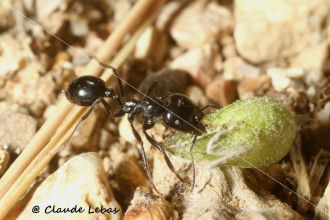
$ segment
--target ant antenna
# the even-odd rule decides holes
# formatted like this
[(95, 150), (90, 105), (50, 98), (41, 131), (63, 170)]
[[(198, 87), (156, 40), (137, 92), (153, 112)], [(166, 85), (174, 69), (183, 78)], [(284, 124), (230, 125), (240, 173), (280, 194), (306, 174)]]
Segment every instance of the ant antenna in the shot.
[(88, 118), (88, 117), (91, 113), (95, 107), (101, 100), (102, 99), (99, 99), (95, 100), (93, 104), (89, 107), (86, 113), (80, 118), (78, 122), (75, 126), (69, 137), (65, 140), (62, 146), (54, 152), (50, 153), (54, 155), (55, 154), (61, 151), (65, 148), (67, 144), (82, 122)]
[(221, 106), (212, 104), (209, 104), (205, 106), (200, 109), (199, 112), (201, 112), (210, 107), (213, 108), (217, 108), (217, 109), (221, 108)]
[(195, 186), (196, 172), (194, 158), (193, 153), (193, 149), (195, 145), (197, 139), (197, 135), (195, 135), (191, 145), (189, 153), (190, 155), (192, 167), (193, 176), (192, 185), (191, 192), (193, 191)]
[(91, 58), (96, 60), (100, 66), (101, 65), (103, 68), (107, 69), (111, 69), (116, 78), (118, 86), (119, 86), (119, 92), (121, 97), (125, 96), (124, 95), (124, 93), (122, 81), (120, 76), (119, 75), (118, 70), (114, 67), (110, 65), (100, 62), (95, 56), (91, 55), (90, 56)]
[(155, 88), (156, 90), (156, 95), (158, 95), (159, 91), (158, 83), (159, 82), (155, 81), (148, 90), (147, 92), (144, 96), (144, 98), (148, 96), (152, 93)]

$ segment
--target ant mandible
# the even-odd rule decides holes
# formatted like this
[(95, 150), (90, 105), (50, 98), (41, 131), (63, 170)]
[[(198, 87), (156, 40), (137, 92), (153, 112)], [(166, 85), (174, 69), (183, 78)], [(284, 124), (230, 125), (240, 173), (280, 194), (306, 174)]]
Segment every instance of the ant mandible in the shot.
[[(97, 77), (88, 75), (79, 77), (71, 82), (69, 84), (65, 91), (65, 95), (69, 101), (77, 105), (84, 106), (89, 106), (87, 111), (78, 122), (71, 134), (65, 142), (63, 146), (65, 146), (82, 121), (86, 119), (98, 103), (102, 103), (108, 114), (115, 117), (121, 117), (128, 113), (128, 119), (134, 135), (141, 147), (140, 149), (144, 167), (150, 182), (157, 193), (159, 193), (152, 180), (152, 175), (149, 168), (142, 140), (133, 123), (136, 116), (141, 114), (143, 118), (143, 132), (146, 138), (156, 149), (160, 151), (171, 171), (182, 181), (184, 181), (176, 171), (167, 154), (162, 144), (151, 137), (146, 131), (154, 127), (156, 122), (162, 119), (167, 126), (177, 130), (194, 134), (194, 136), (190, 150), (190, 154), (193, 171), (193, 177), (192, 190), (195, 184), (195, 166), (192, 151), (196, 141), (197, 137), (203, 133), (205, 129), (201, 121), (202, 115), (202, 111), (210, 105), (200, 109), (187, 97), (181, 94), (174, 93), (161, 97), (158, 96), (150, 97), (149, 96), (158, 84), (155, 82), (141, 100), (130, 98), (126, 98), (123, 93), (123, 86), (118, 74), (116, 68), (102, 63), (98, 61), (102, 67), (112, 69), (119, 85), (120, 94), (116, 94), (113, 89), (107, 87), (105, 82), (101, 79)], [(103, 98), (111, 98), (119, 103), (120, 109), (117, 113), (112, 113), (110, 106)]]

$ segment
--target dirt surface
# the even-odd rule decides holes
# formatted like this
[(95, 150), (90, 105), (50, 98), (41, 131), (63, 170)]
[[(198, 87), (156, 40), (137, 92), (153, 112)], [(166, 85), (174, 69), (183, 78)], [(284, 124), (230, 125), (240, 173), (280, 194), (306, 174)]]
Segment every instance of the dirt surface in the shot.
[[(101, 158), (106, 176), (106, 183), (127, 219), (209, 219), (328, 219), (330, 201), (325, 192), (329, 191), (330, 127), (330, 61), (329, 57), (330, 31), (330, 2), (326, 0), (302, 1), (253, 0), (249, 1), (240, 0), (168, 1), (163, 7), (155, 22), (141, 35), (134, 52), (119, 71), (122, 78), (145, 93), (154, 82), (160, 84), (160, 94), (171, 92), (185, 93), (195, 103), (201, 107), (207, 104), (214, 104), (223, 107), (237, 100), (261, 96), (267, 96), (279, 99), (288, 106), (294, 115), (299, 128), (295, 146), (285, 158), (278, 162), (265, 167), (250, 169), (207, 170), (204, 164), (197, 165), (198, 188), (203, 191), (202, 182), (205, 182), (205, 194), (195, 192), (190, 194), (189, 187), (172, 177), (161, 156), (144, 139), (149, 165), (153, 164), (154, 182), (164, 195), (163, 197), (153, 195), (141, 161), (137, 142), (132, 134), (126, 116), (119, 119), (107, 116), (105, 111), (100, 105), (79, 128), (65, 149), (57, 154), (42, 174), (42, 180), (61, 168), (67, 160), (82, 153), (93, 151)], [(85, 54), (95, 54), (105, 40), (125, 17), (135, 1), (125, 0), (120, 1), (104, 0), (97, 1), (77, 0), (25, 0), (19, 1), (3, 0), (4, 4), (0, 3), (0, 117), (0, 151), (5, 159), (0, 159), (0, 176), (20, 154), (24, 147), (45, 121), (53, 114), (57, 100), (63, 97), (66, 84), (79, 75), (88, 61), (78, 50), (83, 50)], [(160, 123), (148, 132), (158, 141), (163, 141), (172, 130)], [(186, 179), (191, 179), (190, 164), (175, 157), (171, 157), (176, 168), (187, 173)], [(125, 96), (141, 99), (141, 94), (125, 85)], [(13, 209), (11, 216), (27, 215), (20, 209)], [(136, 127), (141, 131), (141, 121), (137, 120)]]

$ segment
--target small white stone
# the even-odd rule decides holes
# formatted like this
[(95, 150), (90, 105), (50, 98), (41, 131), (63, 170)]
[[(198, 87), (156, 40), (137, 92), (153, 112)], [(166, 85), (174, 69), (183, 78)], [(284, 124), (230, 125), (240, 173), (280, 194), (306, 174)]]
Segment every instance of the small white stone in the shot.
[(0, 61), (0, 76), (5, 78), (7, 74), (16, 71), (24, 65), (27, 60), (25, 57), (26, 53), (25, 54), (22, 48), (23, 48), (23, 43), (7, 34), (3, 34), (0, 38), (0, 54), (1, 52)]
[(312, 98), (313, 96), (314, 98), (316, 94), (316, 90), (315, 86), (311, 86), (307, 89), (306, 93), (308, 96)]
[(112, 165), (110, 164), (112, 163), (109, 157), (105, 157), (103, 160), (103, 166), (105, 171), (111, 170), (110, 169)]
[(329, 122), (330, 120), (330, 102), (328, 102), (324, 107), (323, 109), (318, 112), (317, 111), (316, 117), (322, 122)]
[(120, 137), (124, 138), (127, 141), (131, 143), (136, 143), (136, 139), (132, 131), (132, 130), (129, 120), (128, 122), (128, 117), (126, 114), (125, 116), (121, 118), (118, 129), (119, 129), (119, 131)]
[(322, 70), (318, 69), (314, 69), (309, 71), (308, 70), (308, 74), (306, 74), (305, 82), (309, 85), (319, 85), (324, 77), (324, 74)]
[(45, 19), (57, 10), (58, 10), (61, 5), (66, 5), (67, 0), (60, 0), (56, 1), (48, 0), (39, 0), (35, 2), (37, 8), (36, 9), (38, 20), (41, 21)]
[(86, 36), (89, 32), (89, 29), (87, 20), (81, 19), (77, 19), (75, 20), (71, 20), (70, 23), (70, 29), (73, 35), (77, 37), (82, 37)]
[(290, 83), (290, 80), (287, 74), (284, 69), (278, 68), (271, 68), (267, 70), (267, 73), (270, 78), (271, 76), (272, 81), (272, 85), (276, 91), (280, 92), (285, 90), (285, 89), (289, 87)]

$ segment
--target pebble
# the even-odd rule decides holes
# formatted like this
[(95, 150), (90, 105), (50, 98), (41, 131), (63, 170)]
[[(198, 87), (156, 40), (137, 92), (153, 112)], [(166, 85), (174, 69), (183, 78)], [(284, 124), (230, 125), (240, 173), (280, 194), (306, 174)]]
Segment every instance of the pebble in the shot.
[(141, 188), (139, 188), (136, 192), (130, 206), (129, 205), (128, 209), (125, 214), (125, 220), (155, 220), (153, 219), (161, 220), (174, 219), (178, 219), (178, 213), (172, 209), (168, 203), (164, 200), (158, 200), (151, 196), (149, 193), (143, 192)]
[(117, 137), (118, 136), (113, 134), (107, 130), (103, 128), (103, 129), (100, 130), (99, 139), (99, 148), (102, 150), (107, 150), (109, 148), (110, 144), (112, 144), (115, 140), (116, 142)]
[(245, 99), (252, 98), (256, 96), (256, 92), (260, 89), (265, 85), (266, 89), (268, 87), (267, 84), (268, 78), (264, 76), (263, 77), (255, 78), (246, 78), (240, 81), (237, 88), (240, 99)]
[(180, 12), (180, 14), (176, 17), (172, 26), (170, 30), (170, 34), (180, 47), (187, 48), (192, 48), (199, 47), (207, 43), (216, 42), (224, 34), (232, 31), (234, 23), (232, 13), (226, 8), (221, 6), (215, 2), (209, 2), (205, 0), (199, 0), (201, 1), (196, 1), (190, 4)]
[(236, 0), (234, 6), (235, 27), (234, 34), (238, 53), (246, 59), (253, 63), (259, 63), (277, 59), (283, 57), (291, 56), (301, 52), (306, 48), (317, 45), (324, 37), (327, 33), (327, 29), (330, 24), (323, 21), (326, 21), (330, 12), (330, 2), (326, 0), (318, 0), (310, 1), (306, 0), (297, 2), (296, 0), (253, 0), (249, 1), (241, 0)]
[(14, 39), (8, 34), (4, 34), (0, 36), (0, 51), (1, 55), (0, 60), (0, 79), (3, 78), (7, 78), (9, 74), (15, 71), (16, 71), (23, 66), (28, 61), (24, 58), (26, 54), (22, 51), (22, 41), (21, 43), (18, 39)]
[(175, 69), (183, 70), (189, 73), (191, 76), (199, 86), (206, 87), (212, 80), (212, 78), (215, 74), (215, 66), (218, 65), (218, 62), (222, 62), (220, 57), (219, 52), (216, 46), (211, 44), (207, 44), (200, 48), (190, 49), (177, 57), (170, 63), (170, 68)]
[(270, 69), (267, 71), (268, 77), (269, 75), (272, 81), (272, 85), (274, 89), (278, 92), (284, 91), (285, 89), (289, 87), (290, 83), (290, 80), (286, 75), (284, 71), (277, 69)]
[(77, 130), (74, 134), (70, 141), (70, 145), (72, 145), (75, 149), (84, 150), (92, 150), (94, 149), (90, 149), (95, 147), (95, 145), (93, 143), (94, 146), (89, 145), (88, 143), (93, 133), (95, 126), (97, 122), (97, 116), (96, 111), (93, 111), (88, 117), (87, 119), (83, 121), (83, 123), (79, 126)]
[(301, 68), (290, 67), (292, 68), (271, 68), (267, 69), (267, 75), (271, 78), (272, 82), (272, 85), (275, 90), (279, 92), (285, 91), (289, 86), (295, 87), (293, 79), (300, 79), (304, 77), (306, 75), (304, 70)]
[(131, 143), (136, 143), (136, 139), (131, 128), (130, 122), (128, 120), (128, 116), (126, 115), (122, 117), (119, 123), (118, 129), (119, 131), (119, 136), (126, 140), (127, 141)]
[(70, 21), (70, 29), (73, 36), (78, 37), (83, 37), (87, 36), (90, 31), (88, 21), (84, 19), (74, 19)]
[[(153, 181), (158, 191), (163, 194), (168, 195), (170, 194), (174, 187), (178, 186), (178, 190), (182, 189), (182, 191), (184, 187), (190, 187), (187, 185), (183, 184), (169, 168), (166, 163), (166, 162), (160, 152), (154, 152), (153, 157)], [(170, 160), (173, 165), (177, 171), (179, 175), (183, 178), (187, 178), (187, 179), (191, 177), (191, 171), (189, 170), (190, 162), (179, 157), (173, 156), (173, 154), (168, 154)]]
[[(108, 159), (104, 158), (103, 165), (106, 169), (105, 169), (108, 176), (116, 176), (115, 181), (112, 182), (112, 186), (115, 192), (119, 202), (125, 207), (126, 207), (131, 203), (132, 197), (137, 187), (142, 186), (148, 186), (150, 183), (147, 177), (141, 161), (137, 159), (140, 155), (135, 156), (126, 151), (124, 152), (118, 149), (118, 144), (114, 144), (109, 151), (110, 158)], [(130, 147), (129, 151), (136, 151), (138, 155), (139, 153), (136, 145)], [(150, 159), (150, 157), (147, 158)]]
[(316, 117), (319, 121), (324, 122), (329, 122), (330, 120), (330, 102), (329, 102), (325, 104), (324, 108), (320, 110), (320, 111), (316, 113)]
[(38, 61), (31, 61), (29, 65), (21, 69), (17, 74), (17, 79), (12, 79), (7, 81), (4, 88), (6, 92), (8, 97), (10, 97), (10, 101), (14, 102), (18, 104), (26, 106), (31, 111), (34, 116), (41, 116), (46, 108), (46, 106), (55, 102), (56, 98), (55, 91), (58, 89), (53, 79), (52, 75), (46, 74), (41, 74), (46, 72), (45, 67)]
[[(67, 7), (67, 5), (69, 1), (65, 0), (54, 1), (50, 0), (38, 0), (34, 2), (36, 9), (35, 11), (37, 15), (37, 17), (39, 21), (44, 20), (61, 7), (63, 8)], [(25, 3), (28, 1), (24, 1)], [(32, 4), (31, 7), (33, 7)], [(32, 1), (31, 3), (33, 4)]]
[(324, 78), (323, 71), (315, 69), (313, 70), (306, 70), (302, 68), (298, 67), (294, 67), (284, 68), (277, 67), (275, 68), (267, 68), (267, 74), (271, 79), (272, 85), (276, 92), (281, 92), (286, 91), (290, 93), (294, 93), (304, 91), (311, 99), (316, 93), (316, 89), (322, 82)]
[(313, 69), (313, 70), (306, 71), (305, 79), (305, 83), (310, 86), (317, 85), (317, 86), (320, 85), (321, 82), (324, 78), (324, 72), (321, 70), (317, 69)]
[(238, 96), (237, 89), (237, 85), (238, 83), (234, 80), (216, 80), (212, 82), (207, 86), (206, 93), (207, 97), (214, 101), (216, 103), (222, 106), (225, 106), (230, 104), (236, 100), (237, 100)]
[(168, 41), (168, 36), (155, 28), (152, 27), (148, 27), (144, 32), (137, 41), (134, 53), (134, 57), (137, 59), (145, 60), (146, 58), (151, 59), (151, 62), (156, 66), (161, 63), (167, 54), (169, 48)]
[(224, 79), (231, 80), (240, 80), (247, 77), (249, 78), (254, 77), (259, 77), (261, 73), (261, 70), (257, 67), (248, 63), (239, 57), (235, 56), (232, 56), (225, 60), (224, 65), (223, 63), (224, 69), (224, 74), (223, 72)]
[[(85, 153), (74, 157), (69, 160), (54, 173), (49, 176), (38, 186), (30, 199), (17, 219), (50, 219), (52, 220), (59, 219), (122, 219), (122, 212), (121, 208), (114, 198), (112, 191), (110, 187), (102, 164), (102, 160), (98, 157), (96, 153)], [(81, 213), (52, 213), (46, 214), (45, 211), (48, 206), (53, 206), (57, 209), (69, 208), (78, 210), (80, 208), (85, 210)], [(101, 212), (97, 212), (97, 208), (101, 209), (102, 207), (109, 210), (112, 209), (112, 212), (102, 214)], [(32, 212), (34, 206), (39, 206), (39, 213), (37, 214)], [(88, 213), (89, 210), (95, 213)], [(52, 210), (49, 207), (47, 210)]]
[(19, 151), (23, 150), (24, 148), (32, 138), (36, 132), (37, 126), (37, 121), (32, 117), (28, 115), (23, 114), (14, 112), (10, 110), (4, 110), (0, 115), (0, 145), (7, 145), (16, 150)]
[(292, 58), (290, 64), (291, 67), (298, 67), (302, 68), (306, 70), (322, 70), (324, 64), (328, 57), (329, 53), (328, 49), (329, 43), (325, 41), (321, 43), (305, 49), (299, 53), (296, 57)]
[(195, 86), (189, 86), (186, 93), (187, 95), (194, 103), (195, 104), (202, 107), (206, 106), (208, 104), (208, 100), (201, 89), (199, 87)]

